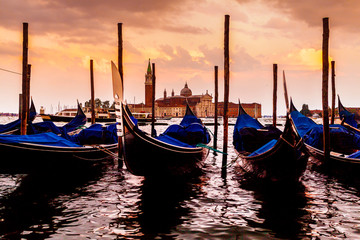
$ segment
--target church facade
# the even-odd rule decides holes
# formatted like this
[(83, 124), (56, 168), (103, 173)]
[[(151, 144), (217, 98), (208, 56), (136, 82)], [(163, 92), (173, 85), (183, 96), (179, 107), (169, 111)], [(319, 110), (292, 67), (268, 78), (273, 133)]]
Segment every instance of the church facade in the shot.
[(163, 98), (157, 99), (155, 104), (156, 108), (156, 116), (161, 117), (181, 117), (185, 114), (186, 108), (186, 104), (188, 104), (196, 116), (203, 117), (214, 116), (215, 111), (215, 107), (212, 101), (212, 96), (207, 93), (199, 95), (193, 95), (191, 90), (186, 82), (184, 88), (181, 90), (179, 95), (175, 95), (174, 90), (172, 90), (171, 96), (167, 96), (166, 90), (165, 89)]
[[(187, 83), (186, 82), (184, 87), (179, 94), (175, 94), (174, 89), (169, 96), (165, 88), (163, 93), (163, 97), (155, 100), (155, 117), (159, 118), (176, 117), (180, 117), (184, 116), (186, 109), (186, 104), (188, 104), (192, 110), (197, 116), (202, 118), (207, 117), (213, 117), (215, 114), (215, 103), (213, 103), (213, 97), (208, 92), (198, 95), (193, 94)], [(132, 112), (151, 112), (153, 87), (152, 82), (152, 68), (151, 70), (150, 59), (145, 76), (145, 103), (137, 104), (127, 104)], [(245, 111), (251, 116), (257, 118), (261, 118), (261, 104), (255, 103), (249, 104), (242, 104)], [(233, 103), (229, 103), (229, 117), (237, 117), (238, 109), (238, 104)], [(218, 102), (218, 115), (223, 116), (223, 102)]]

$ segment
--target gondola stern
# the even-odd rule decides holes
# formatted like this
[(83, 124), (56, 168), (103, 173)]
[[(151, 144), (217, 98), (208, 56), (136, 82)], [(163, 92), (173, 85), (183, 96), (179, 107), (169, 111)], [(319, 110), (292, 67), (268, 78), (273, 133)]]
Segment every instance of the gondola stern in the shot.
[(290, 113), (294, 111), (298, 111), (294, 105), (292, 98), (290, 96)]
[(343, 105), (340, 99), (339, 95), (337, 95), (338, 97), (338, 108), (339, 114), (344, 111), (348, 111), (347, 110)]
[(238, 112), (238, 116), (247, 114), (245, 110), (243, 108), (241, 104), (240, 99), (238, 99), (238, 105), (239, 103)]
[(185, 116), (195, 116), (195, 115), (191, 109), (189, 105), (188, 101), (186, 101), (186, 109)]

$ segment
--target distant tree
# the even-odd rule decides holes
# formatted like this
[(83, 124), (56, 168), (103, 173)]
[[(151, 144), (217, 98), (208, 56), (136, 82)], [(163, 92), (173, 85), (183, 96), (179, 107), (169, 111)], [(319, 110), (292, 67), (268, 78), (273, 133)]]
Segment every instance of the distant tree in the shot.
[(311, 114), (309, 108), (307, 104), (303, 104), (302, 106), (302, 110), (299, 112), (305, 116), (310, 116)]
[(87, 100), (84, 104), (85, 107), (90, 107), (91, 103), (90, 105), (90, 99), (88, 102)]
[(115, 103), (114, 101), (110, 107), (111, 109), (115, 109)]
[(107, 100), (102, 103), (102, 108), (107, 109), (110, 107), (110, 101)]
[(95, 108), (98, 108), (102, 107), (102, 102), (99, 98), (95, 98), (94, 103), (95, 101)]
[[(98, 98), (95, 98), (94, 103), (95, 101), (95, 108), (102, 108), (106, 109), (110, 108), (110, 102), (111, 101), (107, 100), (103, 102)], [(91, 107), (91, 100), (89, 100), (84, 103), (85, 108), (86, 107)], [(111, 106), (111, 108), (114, 108), (114, 104), (115, 104), (114, 102)]]

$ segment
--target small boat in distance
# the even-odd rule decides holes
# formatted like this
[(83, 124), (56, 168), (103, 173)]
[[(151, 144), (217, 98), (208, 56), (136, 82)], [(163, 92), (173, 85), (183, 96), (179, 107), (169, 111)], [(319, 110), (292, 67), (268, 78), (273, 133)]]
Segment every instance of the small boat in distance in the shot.
[[(75, 117), (77, 113), (77, 109), (75, 108), (71, 108), (69, 109), (65, 109), (53, 115), (54, 114), (40, 114), (41, 118), (42, 117), (43, 121), (62, 122), (69, 122)], [(116, 122), (115, 111), (114, 109), (97, 109), (96, 111), (96, 115), (95, 122)], [(84, 108), (84, 112), (87, 118), (87, 122), (91, 122), (91, 112)]]
[(152, 115), (151, 113), (143, 112), (135, 112), (137, 113), (132, 113), (133, 117), (135, 117), (136, 118), (138, 122), (151, 122), (152, 120)]

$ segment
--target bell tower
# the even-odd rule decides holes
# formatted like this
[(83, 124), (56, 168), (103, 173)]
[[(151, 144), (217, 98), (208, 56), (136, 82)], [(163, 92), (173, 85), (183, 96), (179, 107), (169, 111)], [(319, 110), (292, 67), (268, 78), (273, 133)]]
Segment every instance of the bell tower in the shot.
[(153, 87), (152, 80), (153, 76), (150, 62), (150, 58), (148, 64), (147, 73), (145, 75), (145, 106), (150, 107), (152, 104), (152, 95)]

